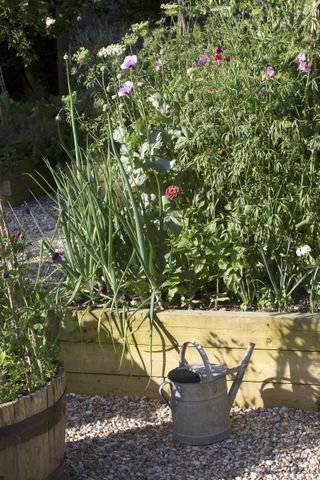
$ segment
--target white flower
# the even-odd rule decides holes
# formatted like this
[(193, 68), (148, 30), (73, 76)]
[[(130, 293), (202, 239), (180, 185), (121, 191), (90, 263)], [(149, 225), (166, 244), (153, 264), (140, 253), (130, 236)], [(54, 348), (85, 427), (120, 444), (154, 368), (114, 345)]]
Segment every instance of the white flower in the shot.
[(103, 106), (103, 112), (105, 112), (107, 110), (108, 106), (109, 105), (105, 104)]
[(300, 257), (301, 256), (309, 254), (311, 251), (311, 247), (308, 245), (304, 245), (300, 247), (296, 250), (296, 255)]
[(125, 46), (121, 44), (111, 44), (106, 47), (105, 47), (100, 48), (96, 55), (100, 57), (113, 56), (118, 56), (122, 55), (125, 49)]
[(119, 75), (118, 73), (116, 78), (119, 80), (123, 77), (122, 76), (120, 72)]
[(55, 24), (56, 20), (50, 17), (46, 17), (45, 20), (46, 28), (50, 28), (51, 26)]

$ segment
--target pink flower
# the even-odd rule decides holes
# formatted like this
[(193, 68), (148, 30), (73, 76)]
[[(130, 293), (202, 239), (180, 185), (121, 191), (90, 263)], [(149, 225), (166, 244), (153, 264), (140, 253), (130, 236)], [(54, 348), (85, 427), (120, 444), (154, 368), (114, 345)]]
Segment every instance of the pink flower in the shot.
[(206, 50), (201, 57), (199, 59), (197, 63), (197, 67), (200, 68), (202, 68), (207, 62), (209, 58), (208, 52)]
[(126, 56), (123, 62), (120, 67), (122, 70), (126, 70), (131, 69), (135, 67), (137, 63), (137, 56), (135, 55), (129, 55), (131, 56)]
[(133, 82), (131, 81), (126, 81), (123, 86), (118, 91), (118, 96), (120, 97), (130, 95), (133, 90)]
[(295, 57), (295, 62), (299, 63), (302, 62), (306, 62), (307, 60), (306, 55), (304, 51), (300, 51), (296, 58)]
[(271, 78), (275, 76), (277, 72), (277, 71), (274, 67), (270, 66), (269, 65), (266, 69), (266, 74)]
[(311, 67), (306, 64), (308, 63), (304, 62), (300, 62), (298, 68), (301, 71), (305, 73), (310, 73), (311, 71)]
[(173, 201), (180, 196), (180, 187), (176, 185), (171, 185), (167, 187), (165, 191), (165, 195), (168, 200)]
[(155, 65), (155, 68), (156, 72), (160, 72), (162, 67), (162, 63), (161, 59), (158, 59)]

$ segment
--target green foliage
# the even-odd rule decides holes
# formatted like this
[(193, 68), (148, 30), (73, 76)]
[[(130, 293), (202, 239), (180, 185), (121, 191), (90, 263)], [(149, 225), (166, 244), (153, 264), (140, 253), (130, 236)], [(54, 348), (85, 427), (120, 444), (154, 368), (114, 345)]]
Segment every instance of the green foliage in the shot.
[[(50, 104), (30, 102), (20, 103), (15, 102), (11, 104), (8, 108), (2, 108), (2, 113), (0, 121), (0, 162), (1, 170), (10, 169), (27, 161), (30, 164), (35, 165), (41, 163), (44, 157), (48, 159), (51, 163), (55, 163), (65, 158), (65, 153), (61, 145), (61, 140), (66, 144), (70, 144), (65, 124), (56, 120), (58, 109), (54, 106)], [(60, 126), (60, 139), (58, 128)]]
[[(146, 300), (153, 290), (160, 305), (187, 305), (216, 306), (222, 301), (236, 302), (243, 308), (264, 308), (275, 304), (282, 310), (308, 296), (311, 310), (318, 308), (318, 259), (320, 246), (318, 228), (320, 217), (319, 190), (318, 73), (315, 66), (319, 53), (319, 29), (311, 33), (311, 10), (298, 3), (284, 1), (271, 7), (269, 2), (246, 2), (244, 14), (237, 15), (242, 4), (232, 2), (186, 3), (184, 10), (187, 32), (183, 35), (173, 19), (172, 8), (166, 8), (169, 18), (158, 22), (154, 29), (144, 27), (139, 34), (138, 51), (127, 40), (111, 50), (104, 45), (99, 49), (75, 54), (72, 69), (75, 93), (65, 103), (73, 122), (74, 136), (79, 125), (88, 138), (86, 151), (76, 148), (76, 160), (71, 163), (67, 178), (72, 178), (72, 192), (62, 173), (57, 179), (61, 219), (66, 239), (65, 286), (69, 292), (87, 298), (87, 303), (99, 301), (99, 285), (103, 284), (112, 297), (117, 290), (117, 304)], [(312, 73), (300, 71), (294, 57), (304, 50)], [(120, 69), (124, 57), (133, 53), (137, 54), (137, 64), (130, 69)], [(181, 195), (170, 201), (165, 196), (166, 188), (171, 184), (179, 186)], [(133, 90), (119, 97), (119, 93), (127, 81), (133, 82)], [(305, 244), (312, 249), (298, 257), (295, 251)], [(204, 65), (198, 66), (199, 58), (206, 52), (208, 58)], [(272, 65), (276, 73), (268, 75), (266, 69)], [(133, 27), (130, 32), (137, 35), (137, 27)], [(215, 56), (220, 45), (221, 58)]]
[(30, 64), (37, 58), (36, 45), (37, 36), (52, 37), (69, 31), (74, 24), (77, 17), (84, 7), (89, 5), (98, 6), (100, 0), (0, 0), (0, 42), (5, 42), (9, 49), (16, 51), (17, 55), (22, 57), (26, 65)]
[(30, 265), (31, 257), (24, 252), (24, 241), (22, 232), (18, 232), (14, 235), (10, 234), (6, 225), (2, 204), (0, 202), (0, 257), (1, 261), (0, 276), (0, 403), (12, 400), (18, 396), (31, 392), (46, 384), (54, 375), (56, 370), (57, 350), (53, 333), (56, 328), (57, 317), (51, 316), (51, 322), (49, 322), (49, 311), (54, 305), (53, 293), (48, 292), (46, 285), (39, 281), (40, 263), (38, 272), (34, 272)]

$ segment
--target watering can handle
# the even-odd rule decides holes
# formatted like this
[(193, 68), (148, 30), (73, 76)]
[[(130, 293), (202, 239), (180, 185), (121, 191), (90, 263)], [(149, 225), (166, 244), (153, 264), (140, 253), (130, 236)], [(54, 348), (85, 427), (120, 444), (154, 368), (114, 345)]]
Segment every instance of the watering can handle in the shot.
[(170, 408), (172, 411), (172, 407), (169, 400), (165, 394), (163, 390), (166, 384), (170, 385), (171, 395), (172, 397), (172, 385), (170, 381), (163, 381), (159, 387), (159, 392), (162, 397), (167, 404)]
[(244, 358), (240, 366), (233, 369), (228, 369), (228, 373), (234, 372), (232, 371), (237, 371), (237, 374), (233, 382), (228, 394), (230, 405), (231, 407), (233, 403), (238, 391), (244, 375), (252, 354), (255, 347), (255, 343), (250, 343), (248, 347)]
[(208, 358), (204, 350), (201, 346), (201, 345), (194, 341), (188, 341), (190, 342), (185, 342), (182, 346), (180, 353), (180, 359), (179, 366), (181, 367), (186, 366), (185, 359), (185, 355), (186, 349), (189, 344), (193, 345), (196, 348), (200, 355), (202, 359), (205, 369), (207, 376), (208, 381), (212, 381), (213, 378)]

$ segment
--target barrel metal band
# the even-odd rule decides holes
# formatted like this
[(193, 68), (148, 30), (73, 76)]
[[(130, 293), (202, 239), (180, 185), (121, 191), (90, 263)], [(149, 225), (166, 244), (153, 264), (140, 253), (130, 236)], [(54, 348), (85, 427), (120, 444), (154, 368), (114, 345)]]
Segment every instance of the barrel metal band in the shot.
[(28, 441), (39, 435), (45, 433), (58, 423), (60, 419), (64, 416), (66, 400), (65, 391), (62, 396), (52, 405), (46, 409), (24, 420), (12, 425), (0, 428), (0, 451), (12, 446)]

